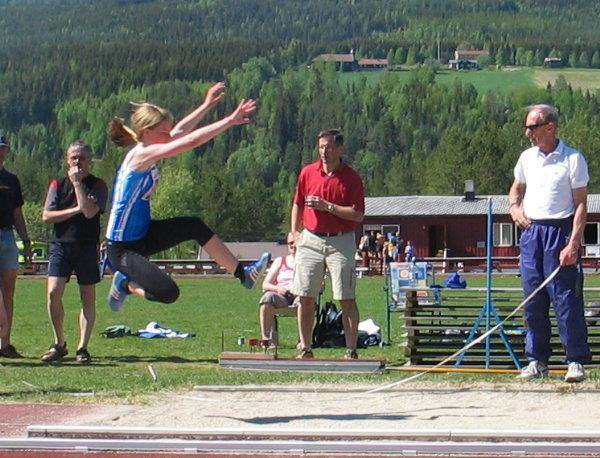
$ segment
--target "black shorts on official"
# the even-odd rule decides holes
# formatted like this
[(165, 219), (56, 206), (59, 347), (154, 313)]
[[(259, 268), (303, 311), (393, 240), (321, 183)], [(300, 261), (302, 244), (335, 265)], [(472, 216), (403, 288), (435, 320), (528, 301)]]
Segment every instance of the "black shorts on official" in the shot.
[(58, 277), (67, 278), (67, 282), (73, 273), (77, 276), (78, 284), (83, 285), (88, 285), (100, 283), (99, 263), (98, 248), (96, 243), (91, 242), (79, 243), (57, 242), (50, 243), (48, 270), (48, 277)]

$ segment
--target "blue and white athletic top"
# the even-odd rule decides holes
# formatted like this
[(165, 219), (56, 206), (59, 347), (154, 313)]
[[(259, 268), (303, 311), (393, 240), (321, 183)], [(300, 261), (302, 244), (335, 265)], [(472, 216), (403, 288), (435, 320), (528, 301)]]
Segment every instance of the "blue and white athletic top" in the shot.
[(115, 181), (113, 191), (112, 206), (107, 228), (106, 236), (109, 241), (133, 241), (142, 239), (146, 235), (151, 219), (151, 213), (149, 200), (152, 193), (158, 184), (159, 174), (158, 168), (154, 165), (145, 171), (137, 172), (130, 169), (125, 165), (126, 159), (119, 169)]

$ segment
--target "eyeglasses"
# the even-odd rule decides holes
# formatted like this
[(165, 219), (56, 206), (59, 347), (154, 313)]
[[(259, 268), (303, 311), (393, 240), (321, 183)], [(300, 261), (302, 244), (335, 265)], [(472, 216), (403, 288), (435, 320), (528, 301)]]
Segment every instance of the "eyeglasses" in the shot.
[(538, 128), (549, 124), (549, 122), (545, 122), (543, 123), (536, 124), (530, 125), (524, 125), (524, 129), (534, 130)]

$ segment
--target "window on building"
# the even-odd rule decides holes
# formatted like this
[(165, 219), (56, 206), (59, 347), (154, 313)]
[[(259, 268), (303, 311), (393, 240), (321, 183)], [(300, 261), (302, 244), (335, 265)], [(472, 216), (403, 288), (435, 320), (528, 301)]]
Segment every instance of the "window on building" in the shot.
[(493, 246), (502, 247), (513, 246), (513, 223), (493, 223)]
[(363, 234), (368, 234), (372, 231), (379, 232), (381, 231), (381, 225), (377, 224), (366, 224), (364, 225), (363, 226)]
[(583, 243), (585, 245), (596, 245), (600, 244), (599, 235), (599, 223), (593, 222), (591, 223), (586, 223), (584, 230)]
[(381, 227), (381, 231), (387, 238), (387, 236), (389, 233), (394, 234), (398, 231), (399, 231), (399, 225), (382, 225)]
[(520, 228), (515, 224), (514, 226), (515, 234), (515, 244), (516, 246), (520, 245), (520, 240), (522, 233), (522, 229)]

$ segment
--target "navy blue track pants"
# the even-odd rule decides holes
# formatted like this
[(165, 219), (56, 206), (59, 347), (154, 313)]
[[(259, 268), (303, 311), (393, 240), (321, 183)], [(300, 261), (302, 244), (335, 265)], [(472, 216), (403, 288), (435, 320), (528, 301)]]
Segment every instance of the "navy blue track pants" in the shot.
[[(527, 329), (525, 352), (528, 359), (547, 363), (551, 354), (551, 325), (549, 315), (550, 302), (553, 303), (560, 338), (565, 350), (567, 362), (587, 363), (592, 359), (587, 339), (587, 329), (584, 316), (583, 285), (583, 275), (577, 265), (563, 266), (548, 286), (537, 294), (526, 304), (524, 313)], [(521, 270), (524, 293), (527, 298), (559, 265), (559, 254), (568, 242), (572, 227), (572, 217), (568, 219), (535, 221), (522, 232), (520, 243), (521, 251)]]

